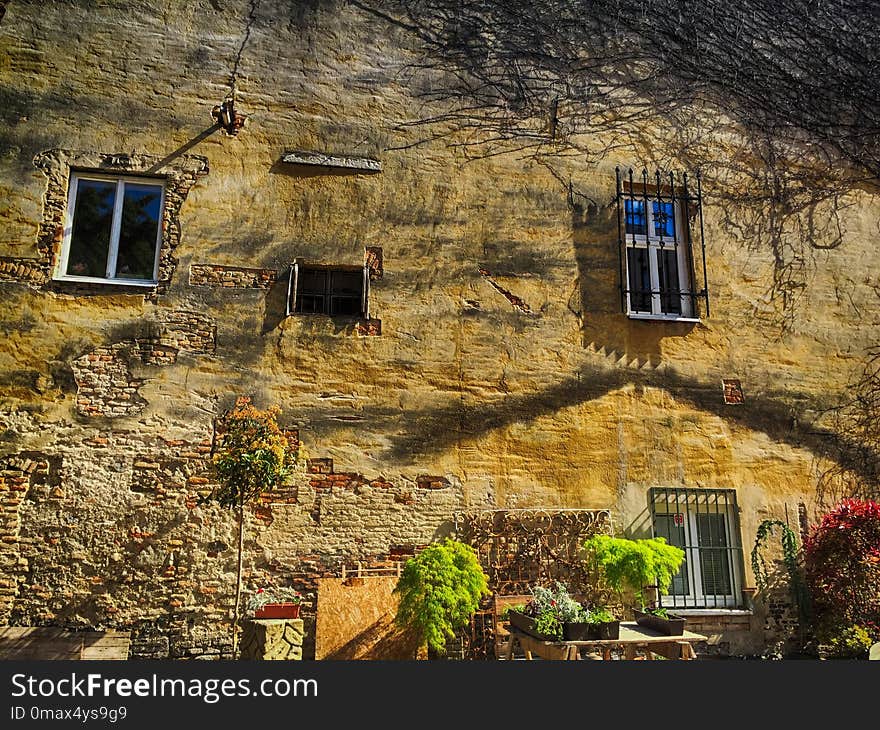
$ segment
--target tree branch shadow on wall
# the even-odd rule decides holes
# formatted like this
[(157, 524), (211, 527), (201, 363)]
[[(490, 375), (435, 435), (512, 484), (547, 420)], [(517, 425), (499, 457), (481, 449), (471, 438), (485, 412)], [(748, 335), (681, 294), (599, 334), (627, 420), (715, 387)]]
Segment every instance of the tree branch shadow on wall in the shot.
[[(811, 422), (805, 414), (809, 411), (822, 411), (828, 408), (828, 403), (819, 402), (813, 394), (787, 390), (769, 391), (757, 394), (744, 403), (735, 406), (724, 404), (720, 384), (684, 377), (669, 369), (662, 372), (603, 369), (585, 366), (575, 378), (570, 378), (533, 394), (509, 396), (495, 401), (469, 405), (453, 402), (445, 408), (407, 413), (407, 433), (394, 438), (384, 457), (396, 460), (411, 460), (413, 452), (422, 455), (440, 454), (465, 440), (482, 437), (491, 431), (556, 413), (563, 409), (595, 401), (615, 390), (630, 386), (640, 389), (649, 387), (668, 392), (681, 403), (722, 419), (730, 424), (765, 434), (774, 441), (807, 450), (820, 457), (838, 461), (853, 446), (851, 437)], [(853, 463), (853, 473), (861, 477), (871, 477), (870, 466)], [(870, 453), (875, 463), (880, 461), (880, 449), (871, 446)]]

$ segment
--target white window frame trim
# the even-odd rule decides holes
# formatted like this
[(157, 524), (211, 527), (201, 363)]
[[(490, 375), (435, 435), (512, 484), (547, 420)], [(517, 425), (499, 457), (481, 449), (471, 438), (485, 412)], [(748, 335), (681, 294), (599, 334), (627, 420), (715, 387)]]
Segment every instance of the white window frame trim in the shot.
[[(62, 249), (52, 280), (76, 283), (108, 284), (133, 287), (154, 288), (158, 283), (158, 275), (164, 224), (165, 196), (166, 180), (159, 178), (105, 174), (79, 171), (70, 173), (69, 190), (63, 230)], [(80, 179), (117, 183), (116, 187), (109, 245), (106, 277), (78, 276), (66, 273), (68, 264), (75, 212), (75, 205)], [(110, 277), (109, 273), (115, 270), (118, 259), (118, 252), (125, 183), (142, 184), (149, 184), (160, 188), (160, 217), (158, 221), (156, 247), (152, 280), (115, 278)]]
[[(675, 238), (671, 239), (655, 234), (653, 204), (659, 201), (655, 198), (634, 195), (625, 197), (623, 211), (624, 221), (623, 225), (626, 251), (625, 262), (627, 316), (631, 319), (656, 320), (699, 323), (701, 319), (693, 315), (693, 297), (685, 292), (692, 293), (691, 278), (686, 249), (690, 244), (683, 222), (683, 216), (679, 200), (661, 199), (661, 203), (672, 203), (675, 228)], [(675, 247), (678, 272), (681, 304), (681, 314), (663, 313), (660, 289), (658, 260), (661, 240), (665, 251), (669, 247)], [(651, 296), (651, 313), (632, 309), (631, 299), (629, 267), (629, 248), (640, 248), (648, 250), (648, 256)], [(645, 204), (646, 235), (626, 232), (627, 223), (626, 202), (631, 201)]]

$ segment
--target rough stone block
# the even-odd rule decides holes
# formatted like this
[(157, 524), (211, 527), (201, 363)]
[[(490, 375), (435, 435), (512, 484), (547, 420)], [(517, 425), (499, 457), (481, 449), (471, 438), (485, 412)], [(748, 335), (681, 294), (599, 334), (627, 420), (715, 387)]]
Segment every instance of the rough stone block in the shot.
[(241, 659), (258, 660), (302, 660), (302, 649), (304, 634), (304, 623), (302, 619), (262, 619), (245, 621), (241, 642)]

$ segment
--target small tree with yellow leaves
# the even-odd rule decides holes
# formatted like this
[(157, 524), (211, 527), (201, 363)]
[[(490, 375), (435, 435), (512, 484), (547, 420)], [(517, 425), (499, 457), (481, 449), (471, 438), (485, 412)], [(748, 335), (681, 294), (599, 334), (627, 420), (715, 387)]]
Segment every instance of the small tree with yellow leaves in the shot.
[(233, 659), (237, 656), (237, 628), (241, 598), (245, 505), (256, 501), (263, 493), (279, 486), (292, 472), (299, 461), (297, 452), (286, 435), (278, 426), (277, 419), (280, 409), (276, 405), (263, 411), (255, 408), (248, 397), (239, 397), (233, 409), (226, 412), (218, 421), (217, 434), (212, 456), (212, 465), (218, 484), (203, 501), (214, 501), (222, 507), (237, 511), (238, 523), (238, 554), (235, 604), (232, 629), (233, 635)]

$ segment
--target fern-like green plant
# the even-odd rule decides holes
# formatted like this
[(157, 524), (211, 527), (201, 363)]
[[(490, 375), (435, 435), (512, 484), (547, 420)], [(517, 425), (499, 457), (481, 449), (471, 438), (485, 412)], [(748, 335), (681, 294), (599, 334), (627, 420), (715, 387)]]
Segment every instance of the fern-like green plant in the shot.
[(645, 610), (645, 587), (656, 585), (660, 593), (666, 593), (685, 559), (684, 550), (669, 544), (661, 537), (639, 539), (594, 535), (584, 543), (589, 561), (600, 570), (608, 586), (620, 596), (628, 590), (638, 598), (641, 610)]
[(440, 654), (445, 654), (447, 641), (466, 625), (478, 607), (482, 597), (489, 594), (487, 578), (480, 565), (475, 550), (468, 545), (447, 537), (444, 542), (430, 546), (406, 562), (394, 591), (400, 599), (395, 619), (398, 625), (415, 631), (428, 648)]

